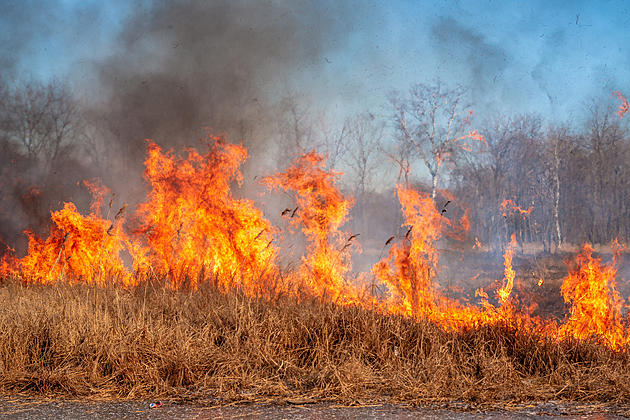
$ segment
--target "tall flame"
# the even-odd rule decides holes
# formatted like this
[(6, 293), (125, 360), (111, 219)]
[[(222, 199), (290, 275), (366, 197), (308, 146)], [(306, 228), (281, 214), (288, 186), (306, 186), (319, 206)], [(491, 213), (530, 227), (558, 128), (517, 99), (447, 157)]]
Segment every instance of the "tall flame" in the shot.
[(299, 273), (300, 277), (317, 296), (327, 296), (337, 301), (345, 302), (354, 301), (358, 293), (346, 282), (345, 277), (351, 268), (350, 260), (346, 251), (348, 247), (348, 234), (338, 230), (346, 219), (352, 203), (350, 199), (343, 196), (336, 185), (337, 178), (343, 174), (325, 169), (325, 158), (312, 152), (302, 156), (286, 171), (266, 178), (264, 181), (270, 188), (295, 191), (297, 208), (292, 212), (291, 223), (296, 226), (301, 224), (303, 232), (310, 243)]
[(593, 257), (593, 249), (591, 245), (586, 244), (576, 259), (575, 265), (561, 286), (561, 293), (566, 303), (571, 304), (570, 314), (567, 321), (560, 329), (560, 335), (568, 335), (578, 339), (597, 338), (603, 338), (612, 348), (617, 348), (628, 342), (627, 326), (622, 323), (621, 311), (622, 307), (622, 300), (616, 289), (615, 277), (616, 273), (615, 264), (603, 264), (600, 258)]
[[(309, 243), (300, 268), (292, 273), (281, 273), (276, 264), (278, 249), (274, 241), (277, 231), (250, 200), (235, 197), (230, 188), (243, 182), (240, 167), (248, 156), (245, 147), (226, 143), (221, 137), (209, 137), (203, 155), (190, 148), (183, 157), (149, 142), (145, 176), (151, 188), (146, 201), (139, 206), (132, 225), (124, 227), (124, 205), (113, 217), (111, 200), (105, 217), (101, 216), (104, 198), (110, 191), (95, 183), (86, 183), (93, 196), (93, 203), (87, 215), (81, 215), (73, 203), (65, 203), (62, 209), (52, 213), (50, 231), (45, 240), (28, 231), (28, 254), (22, 258), (6, 256), (0, 260), (0, 276), (14, 276), (26, 283), (84, 282), (98, 285), (115, 284), (130, 286), (145, 278), (165, 278), (170, 288), (197, 287), (200, 281), (213, 281), (223, 290), (236, 288), (250, 295), (269, 297), (275, 289), (298, 297), (306, 294), (344, 304), (365, 305), (380, 311), (429, 320), (447, 330), (470, 328), (503, 322), (534, 329), (553, 338), (597, 339), (618, 350), (629, 343), (628, 325), (622, 314), (623, 304), (615, 283), (616, 258), (608, 265), (593, 256), (593, 248), (586, 244), (562, 285), (561, 292), (571, 312), (561, 326), (532, 317), (530, 308), (517, 308), (514, 290), (515, 271), (512, 262), (517, 242), (514, 234), (504, 254), (504, 281), (496, 293), (498, 305), (491, 303), (488, 293), (480, 288), (475, 292), (476, 304), (466, 305), (443, 291), (438, 282), (439, 246), (444, 234), (457, 238), (469, 223), (465, 214), (457, 223), (446, 216), (446, 205), (439, 212), (429, 195), (398, 185), (397, 194), (403, 211), (405, 232), (391, 247), (387, 255), (370, 270), (381, 292), (366, 298), (360, 286), (351, 281), (351, 250), (357, 249), (355, 236), (342, 230), (353, 201), (342, 194), (337, 185), (341, 173), (326, 169), (324, 157), (312, 152), (302, 156), (287, 170), (265, 178), (264, 182), (269, 188), (290, 191), (295, 198), (295, 208), (284, 212), (293, 226), (300, 227)], [(502, 205), (503, 212), (526, 215), (533, 209), (524, 210), (507, 199)]]
[(435, 247), (436, 241), (440, 238), (443, 224), (445, 220), (435, 208), (431, 197), (421, 195), (412, 189), (399, 185), (397, 191), (405, 219), (405, 224), (410, 226), (402, 242), (394, 244), (390, 249), (389, 256), (375, 265), (373, 269), (374, 275), (390, 290), (387, 305), (390, 311), (416, 317), (427, 317), (436, 312), (436, 305), (437, 295), (432, 281), (438, 262), (439, 255)]
[(51, 214), (52, 224), (48, 237), (44, 240), (38, 237), (32, 232), (26, 231), (29, 241), (27, 255), (20, 259), (10, 258), (4, 260), (4, 275), (13, 275), (22, 279), (27, 283), (35, 282), (46, 284), (62, 281), (79, 281), (101, 285), (113, 281), (128, 285), (134, 281), (126, 269), (120, 254), (125, 248), (126, 237), (122, 230), (122, 208), (113, 222), (102, 218), (98, 215), (104, 196), (108, 190), (95, 184), (86, 184), (95, 198), (88, 216), (80, 215), (73, 203), (65, 203), (62, 209)]
[(223, 287), (238, 286), (250, 291), (267, 289), (265, 283), (275, 271), (274, 261), (277, 251), (272, 242), (272, 227), (250, 200), (234, 198), (230, 190), (230, 184), (233, 180), (240, 184), (243, 179), (238, 167), (245, 161), (247, 154), (245, 147), (226, 143), (219, 137), (210, 137), (207, 141), (207, 152), (203, 155), (192, 149), (187, 149), (187, 157), (179, 157), (170, 152), (165, 153), (155, 144), (149, 141), (145, 177), (151, 186), (147, 201), (139, 206), (138, 214), (141, 226), (136, 232), (144, 236), (148, 247), (135, 252), (136, 266), (145, 271), (149, 267), (168, 277), (175, 288), (188, 282), (193, 289), (201, 278), (212, 277)]
[(515, 273), (514, 269), (512, 267), (512, 260), (516, 246), (517, 246), (516, 235), (512, 234), (510, 243), (508, 245), (504, 254), (504, 268), (505, 284), (499, 289), (497, 293), (499, 298), (500, 303), (504, 304), (508, 299), (512, 291), (514, 283)]

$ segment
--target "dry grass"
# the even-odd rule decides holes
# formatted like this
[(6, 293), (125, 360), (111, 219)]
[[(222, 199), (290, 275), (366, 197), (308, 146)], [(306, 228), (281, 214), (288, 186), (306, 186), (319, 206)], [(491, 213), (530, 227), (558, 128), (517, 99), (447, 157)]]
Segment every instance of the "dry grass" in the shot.
[(0, 392), (96, 398), (135, 398), (216, 399), (222, 402), (334, 401), (343, 403), (400, 402), (415, 404), (450, 401), (468, 401), (480, 404), (507, 403), (528, 400), (563, 399), (585, 401), (621, 402), (630, 400), (630, 353), (616, 353), (594, 343), (563, 342), (553, 343), (503, 324), (460, 333), (446, 333), (431, 323), (378, 314), (361, 308), (342, 308), (330, 303), (279, 298), (272, 302), (248, 298), (237, 292), (221, 293), (208, 285), (195, 292), (170, 291), (157, 284), (146, 284), (130, 290), (81, 286), (25, 286), (8, 281), (0, 287)]

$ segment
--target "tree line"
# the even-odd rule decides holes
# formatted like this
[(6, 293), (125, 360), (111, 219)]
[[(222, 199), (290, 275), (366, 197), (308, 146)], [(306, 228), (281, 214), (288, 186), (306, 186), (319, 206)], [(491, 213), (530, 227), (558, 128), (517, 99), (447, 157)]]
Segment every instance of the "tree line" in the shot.
[(470, 223), (470, 239), (500, 250), (514, 234), (519, 243), (538, 243), (546, 251), (556, 251), (564, 244), (627, 242), (630, 238), (630, 137), (626, 118), (627, 102), (617, 91), (611, 96), (589, 100), (584, 106), (582, 119), (564, 124), (546, 120), (543, 115), (529, 114), (477, 118), (465, 88), (444, 86), (440, 81), (429, 84), (415, 84), (406, 91), (391, 93), (386, 112), (377, 117), (371, 113), (357, 114), (346, 119), (333, 143), (322, 141), (320, 147), (345, 165), (341, 165), (347, 172), (346, 188), (354, 195), (357, 205), (354, 230), (376, 230), (382, 235), (387, 231), (366, 220), (394, 220), (386, 225), (389, 230), (401, 219), (390, 217), (392, 206), (383, 206), (383, 202), (394, 200), (392, 191), (375, 182), (374, 175), (386, 173), (397, 183), (421, 189), (430, 194), (439, 210), (454, 196), (461, 211), (468, 211)]
[[(273, 129), (265, 133), (272, 138), (270, 151), (273, 167), (282, 168), (299, 154), (314, 149), (327, 154), (329, 167), (344, 171), (343, 189), (355, 198), (351, 229), (371, 239), (386, 236), (401, 223), (400, 210), (393, 195), (392, 184), (403, 184), (425, 190), (439, 208), (454, 197), (448, 216), (468, 212), (471, 237), (498, 250), (514, 234), (520, 243), (539, 243), (548, 251), (554, 251), (564, 244), (578, 244), (585, 241), (602, 244), (618, 239), (626, 243), (630, 238), (630, 142), (627, 121), (619, 111), (616, 97), (595, 99), (584, 106), (583, 118), (562, 125), (536, 114), (478, 117), (464, 87), (448, 87), (439, 82), (417, 84), (404, 91), (392, 93), (381, 113), (363, 112), (340, 118), (316, 109), (298, 95), (287, 95), (265, 116), (274, 120)], [(47, 83), (35, 82), (10, 84), (0, 81), (0, 236), (9, 243), (25, 228), (44, 229), (50, 210), (56, 209), (62, 200), (89, 200), (76, 184), (80, 180), (105, 175), (115, 178), (102, 155), (110, 152), (102, 121), (94, 118), (94, 108), (82, 104), (66, 83), (55, 80)], [(108, 133), (115, 132), (117, 119), (106, 120)], [(123, 153), (118, 159), (132, 159)]]

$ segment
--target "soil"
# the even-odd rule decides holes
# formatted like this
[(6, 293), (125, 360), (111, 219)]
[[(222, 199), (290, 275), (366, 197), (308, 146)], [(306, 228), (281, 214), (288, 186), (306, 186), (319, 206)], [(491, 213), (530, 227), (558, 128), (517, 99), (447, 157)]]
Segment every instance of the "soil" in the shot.
[(292, 405), (275, 406), (258, 404), (231, 406), (216, 406), (196, 404), (186, 404), (163, 401), (160, 408), (151, 408), (151, 401), (117, 401), (99, 402), (37, 399), (18, 397), (0, 398), (0, 417), (7, 419), (73, 419), (94, 418), (105, 419), (140, 418), (163, 419), (324, 419), (340, 420), (361, 419), (390, 419), (394, 420), (411, 419), (544, 419), (595, 419), (599, 420), (625, 418), (630, 414), (630, 407), (571, 403), (553, 401), (549, 402), (517, 405), (504, 409), (480, 409), (463, 404), (459, 406), (412, 408), (394, 405), (385, 405), (350, 407), (326, 404)]

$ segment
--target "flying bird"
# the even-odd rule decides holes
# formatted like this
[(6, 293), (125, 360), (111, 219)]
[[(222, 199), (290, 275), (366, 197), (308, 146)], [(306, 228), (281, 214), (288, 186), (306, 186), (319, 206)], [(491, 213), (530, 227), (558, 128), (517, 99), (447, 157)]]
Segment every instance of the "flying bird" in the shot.
[(446, 208), (451, 202), (451, 200), (448, 200), (444, 205), (441, 211), (442, 216), (447, 210)]

